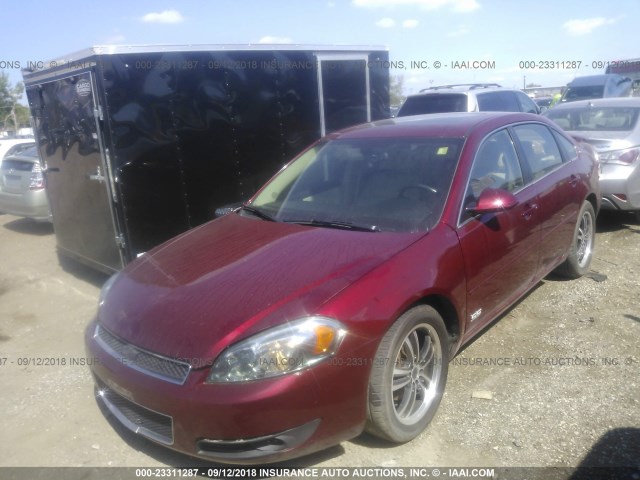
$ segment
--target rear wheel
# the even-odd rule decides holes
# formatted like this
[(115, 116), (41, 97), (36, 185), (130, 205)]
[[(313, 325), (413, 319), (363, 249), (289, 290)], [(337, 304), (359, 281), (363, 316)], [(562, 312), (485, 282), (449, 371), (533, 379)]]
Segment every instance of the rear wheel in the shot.
[(558, 273), (569, 278), (579, 278), (588, 272), (591, 263), (595, 241), (595, 213), (593, 207), (589, 201), (584, 201), (578, 217), (578, 221), (575, 228), (574, 235), (567, 259), (557, 270)]
[(369, 415), (367, 431), (379, 437), (395, 442), (405, 442), (414, 438), (422, 432), (434, 416), (441, 400), (446, 382), (448, 367), (448, 357), (447, 332), (442, 319), (435, 309), (429, 306), (418, 306), (404, 313), (384, 336), (378, 349), (372, 370), (369, 385)]

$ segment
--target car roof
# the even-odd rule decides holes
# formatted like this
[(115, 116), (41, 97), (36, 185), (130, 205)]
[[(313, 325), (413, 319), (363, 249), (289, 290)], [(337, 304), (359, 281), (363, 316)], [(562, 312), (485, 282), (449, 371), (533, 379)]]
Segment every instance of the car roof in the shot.
[(488, 89), (493, 88), (502, 88), (502, 86), (498, 84), (494, 83), (472, 83), (470, 84), (455, 84), (434, 86), (426, 88), (420, 90), (420, 93), (430, 92), (437, 91), (471, 91)]
[(33, 138), (1, 138), (0, 136), (0, 146), (5, 145), (13, 145), (23, 143), (35, 143), (35, 139)]
[[(474, 128), (484, 123), (493, 122), (496, 127), (512, 123), (532, 121), (541, 122), (541, 116), (532, 114), (517, 112), (465, 112), (461, 113), (442, 113), (397, 117), (351, 127), (341, 131), (328, 135), (328, 138), (335, 139), (401, 137), (467, 137)], [(543, 120), (546, 124), (549, 120)]]
[(506, 88), (496, 84), (461, 84), (457, 85), (445, 85), (423, 89), (418, 93), (406, 96), (408, 97), (415, 97), (437, 95), (464, 94), (481, 94), (485, 92), (504, 91), (516, 91), (517, 89)]
[(596, 75), (576, 77), (576, 78), (567, 84), (569, 87), (584, 86), (605, 85), (610, 79), (614, 79), (618, 81), (630, 81), (629, 77), (625, 77), (617, 74), (599, 74), (601, 75)]
[(547, 112), (552, 112), (555, 110), (574, 109), (594, 107), (640, 107), (640, 97), (610, 97), (608, 98), (603, 98), (582, 100), (556, 104), (552, 109)]

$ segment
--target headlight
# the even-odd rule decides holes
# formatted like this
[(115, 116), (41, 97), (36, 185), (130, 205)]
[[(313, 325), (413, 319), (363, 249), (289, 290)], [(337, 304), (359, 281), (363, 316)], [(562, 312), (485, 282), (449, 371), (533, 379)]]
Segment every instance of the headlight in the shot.
[(274, 377), (302, 370), (318, 363), (334, 354), (339, 346), (346, 333), (344, 327), (335, 320), (324, 317), (315, 316), (298, 320), (272, 328), (231, 346), (218, 357), (211, 370), (207, 380), (212, 383), (249, 381)]

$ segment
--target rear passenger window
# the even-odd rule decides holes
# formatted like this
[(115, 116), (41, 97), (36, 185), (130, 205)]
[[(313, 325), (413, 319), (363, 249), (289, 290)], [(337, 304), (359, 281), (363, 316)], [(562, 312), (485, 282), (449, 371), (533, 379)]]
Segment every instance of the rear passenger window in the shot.
[(405, 116), (436, 113), (457, 112), (467, 112), (468, 97), (464, 94), (427, 94), (425, 95), (417, 95), (412, 97), (408, 97), (398, 112), (399, 117)]
[(534, 101), (530, 99), (527, 95), (521, 92), (516, 92), (515, 94), (517, 98), (518, 102), (520, 106), (520, 111), (528, 113), (532, 113), (536, 114), (540, 111)]
[(557, 142), (564, 157), (565, 161), (569, 161), (574, 160), (577, 156), (577, 151), (575, 145), (567, 139), (562, 135), (552, 130), (554, 136)]
[(520, 111), (519, 105), (515, 97), (512, 92), (489, 92), (485, 93), (477, 94), (478, 109), (481, 111), (511, 111), (515, 112)]
[(559, 148), (550, 130), (545, 126), (538, 124), (527, 124), (517, 126), (513, 128), (515, 134), (523, 151), (524, 157), (534, 179), (540, 178), (549, 172), (557, 168), (563, 161)]

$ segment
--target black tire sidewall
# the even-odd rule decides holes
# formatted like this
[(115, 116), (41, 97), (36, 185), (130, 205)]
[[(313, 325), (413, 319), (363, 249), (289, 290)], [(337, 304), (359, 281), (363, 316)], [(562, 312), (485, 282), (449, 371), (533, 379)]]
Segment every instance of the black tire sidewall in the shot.
[[(566, 263), (566, 275), (573, 278), (581, 277), (589, 271), (595, 245), (595, 231), (596, 223), (595, 212), (590, 202), (585, 200), (579, 212), (572, 239), (572, 243)], [(592, 225), (591, 237), (591, 250), (587, 264), (583, 267), (579, 266), (577, 240), (578, 233), (583, 216), (587, 210), (590, 212)]]
[[(443, 320), (436, 310), (429, 306), (421, 305), (405, 312), (386, 333), (381, 342), (375, 357), (369, 384), (369, 423), (366, 429), (374, 435), (395, 442), (406, 442), (418, 436), (432, 420), (439, 406), (446, 383), (449, 357), (448, 335)], [(394, 362), (404, 339), (413, 328), (421, 324), (427, 324), (434, 328), (440, 340), (440, 348), (442, 355), (442, 364), (435, 397), (422, 419), (411, 426), (405, 425), (398, 421), (394, 411), (392, 395), (390, 390), (393, 374)]]

